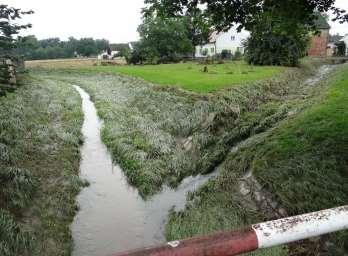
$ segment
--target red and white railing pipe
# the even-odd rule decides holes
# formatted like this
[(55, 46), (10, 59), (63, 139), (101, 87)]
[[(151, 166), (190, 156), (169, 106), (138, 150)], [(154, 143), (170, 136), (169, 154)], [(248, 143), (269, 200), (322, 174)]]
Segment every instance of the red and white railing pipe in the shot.
[(289, 243), (323, 235), (342, 230), (348, 229), (348, 205), (345, 206), (303, 215), (252, 225), (249, 229), (242, 231), (226, 232), (208, 236), (203, 236), (181, 241), (176, 241), (170, 242), (161, 247), (147, 248), (135, 251), (116, 254), (113, 256), (207, 256), (231, 256), (253, 251), (263, 248), (267, 248), (279, 245), (284, 245)]

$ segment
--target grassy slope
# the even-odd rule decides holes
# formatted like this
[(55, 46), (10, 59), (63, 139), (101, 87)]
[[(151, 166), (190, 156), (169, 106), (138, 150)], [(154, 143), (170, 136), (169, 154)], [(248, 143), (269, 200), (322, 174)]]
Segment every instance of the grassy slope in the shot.
[(76, 211), (75, 198), (82, 185), (78, 177), (79, 161), (79, 145), (81, 138), (80, 130), (83, 118), (80, 97), (71, 87), (65, 84), (31, 78), (27, 78), (19, 89), (0, 98), (0, 221), (0, 254), (5, 256), (20, 255), (69, 255), (72, 248), (72, 241), (69, 226)]
[(159, 85), (180, 87), (184, 89), (196, 92), (205, 93), (210, 92), (233, 85), (242, 84), (269, 78), (285, 70), (285, 68), (279, 67), (252, 67), (242, 62), (234, 62), (230, 63), (213, 65), (208, 65), (209, 73), (203, 73), (202, 71), (204, 66), (196, 63), (167, 64), (159, 65), (131, 66), (121, 66), (109, 67), (99, 66), (86, 69), (88, 70), (107, 72), (114, 72), (134, 76)]
[[(328, 90), (316, 99), (314, 104), (296, 116), (284, 122), (267, 136), (256, 141), (251, 145), (241, 149), (237, 154), (231, 154), (224, 162), (222, 175), (216, 180), (209, 183), (193, 196), (190, 205), (184, 212), (172, 214), (167, 227), (167, 238), (176, 239), (227, 228), (235, 227), (263, 219), (262, 214), (253, 211), (252, 207), (248, 207), (238, 188), (238, 181), (250, 167), (258, 181), (272, 192), (290, 214), (296, 214), (347, 204), (348, 200), (348, 160), (347, 156), (348, 148), (348, 66), (346, 65), (335, 76), (330, 82), (330, 86)], [(336, 240), (336, 246), (331, 248), (331, 255), (343, 255), (343, 251), (348, 251), (347, 232), (333, 235), (333, 240)]]

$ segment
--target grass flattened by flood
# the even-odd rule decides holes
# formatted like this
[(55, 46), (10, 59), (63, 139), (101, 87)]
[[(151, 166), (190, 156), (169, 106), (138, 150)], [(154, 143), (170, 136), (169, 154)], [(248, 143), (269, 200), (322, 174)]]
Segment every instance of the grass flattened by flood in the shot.
[[(344, 65), (331, 78), (321, 84), (316, 84), (315, 88), (318, 92), (314, 98), (307, 99), (301, 110), (252, 143), (243, 147), (237, 152), (230, 153), (222, 166), (222, 173), (215, 181), (211, 182), (192, 195), (186, 209), (182, 212), (172, 212), (166, 228), (167, 239), (178, 239), (198, 234), (210, 233), (216, 230), (235, 228), (264, 220), (266, 214), (261, 211), (240, 192), (240, 183), (247, 171), (251, 171), (260, 184), (272, 194), (290, 216), (347, 204), (348, 200), (348, 174), (347, 170), (348, 120), (347, 106), (348, 94), (348, 66)], [(348, 248), (347, 232), (340, 232), (324, 238), (320, 242), (322, 247), (329, 238), (332, 243), (323, 250), (329, 250), (329, 255), (344, 255)], [(311, 250), (311, 244), (291, 246), (290, 251), (297, 255), (293, 249), (308, 255)], [(268, 250), (260, 255), (273, 255)], [(281, 248), (276, 248), (275, 256)], [(316, 244), (313, 248), (319, 248)]]
[(5, 256), (10, 255), (69, 255), (72, 248), (72, 241), (69, 227), (76, 210), (75, 197), (79, 191), (82, 184), (78, 176), (79, 164), (79, 148), (81, 141), (81, 129), (83, 117), (79, 95), (67, 84), (27, 77), (22, 81), (23, 85), (13, 93), (9, 93), (4, 97), (0, 97), (0, 213), (0, 254)]

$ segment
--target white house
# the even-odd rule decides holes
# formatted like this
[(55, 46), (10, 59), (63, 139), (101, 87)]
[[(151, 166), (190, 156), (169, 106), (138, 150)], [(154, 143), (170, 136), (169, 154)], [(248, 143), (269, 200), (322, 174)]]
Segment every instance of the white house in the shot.
[(346, 52), (345, 55), (348, 56), (348, 34), (346, 34), (340, 41), (344, 42), (346, 47), (345, 48)]
[(120, 51), (111, 51), (111, 52), (110, 56), (107, 51), (103, 51), (102, 53), (98, 55), (98, 59), (100, 60), (105, 59), (110, 60), (114, 58), (119, 52)]
[[(249, 37), (249, 32), (245, 31), (238, 32), (233, 26), (229, 31), (225, 32), (213, 32), (209, 39), (209, 43), (200, 46), (196, 46), (195, 57), (200, 58), (200, 57), (213, 56), (216, 54), (220, 54), (223, 50), (229, 50), (233, 54), (238, 51), (244, 54), (244, 50), (243, 41)], [(206, 55), (203, 54), (206, 53)]]

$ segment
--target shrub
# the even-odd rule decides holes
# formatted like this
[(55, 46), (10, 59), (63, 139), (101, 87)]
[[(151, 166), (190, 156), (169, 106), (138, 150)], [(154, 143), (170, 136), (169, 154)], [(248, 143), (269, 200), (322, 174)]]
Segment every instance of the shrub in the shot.
[(0, 209), (0, 255), (5, 256), (22, 255), (31, 245), (31, 239), (28, 233), (23, 231), (21, 227), (17, 224), (12, 216), (9, 212)]
[(239, 50), (238, 48), (237, 50), (234, 54), (233, 59), (236, 60), (241, 60), (243, 56), (243, 55)]
[(222, 60), (226, 59), (230, 59), (232, 58), (232, 54), (230, 50), (228, 50), (224, 49), (223, 51), (222, 49), (221, 55), (221, 59), (224, 59)]

